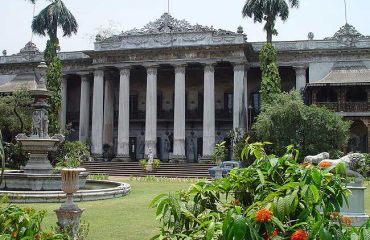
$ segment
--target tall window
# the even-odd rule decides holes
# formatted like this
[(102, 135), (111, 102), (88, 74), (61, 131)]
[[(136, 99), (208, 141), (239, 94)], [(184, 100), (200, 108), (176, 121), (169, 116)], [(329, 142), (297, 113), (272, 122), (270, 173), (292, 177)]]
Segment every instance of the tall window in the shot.
[(162, 112), (162, 102), (163, 98), (161, 93), (158, 93), (157, 96), (157, 114), (160, 115), (158, 114)]
[(256, 93), (252, 93), (251, 96), (253, 111), (254, 109), (255, 114), (258, 114), (260, 111), (260, 95), (257, 91)]
[(233, 112), (233, 93), (224, 93), (224, 110), (227, 111), (228, 114), (232, 114)]
[(138, 112), (138, 96), (136, 95), (130, 95), (130, 100), (129, 104), (130, 104), (129, 108), (130, 116), (132, 117), (136, 117)]

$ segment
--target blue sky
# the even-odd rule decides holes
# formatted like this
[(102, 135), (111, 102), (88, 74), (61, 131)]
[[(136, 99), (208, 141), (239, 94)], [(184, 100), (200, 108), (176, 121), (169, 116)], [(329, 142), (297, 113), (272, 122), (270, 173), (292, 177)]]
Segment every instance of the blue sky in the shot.
[[(93, 37), (100, 29), (109, 27), (117, 31), (124, 31), (136, 27), (140, 28), (148, 22), (157, 19), (167, 10), (167, 0), (63, 0), (67, 6), (76, 17), (80, 26), (78, 34), (70, 38), (60, 38), (62, 51), (72, 51), (93, 49)], [(265, 33), (261, 24), (254, 24), (252, 20), (242, 18), (241, 10), (245, 0), (170, 0), (170, 14), (177, 18), (184, 19), (195, 25), (195, 23), (236, 31), (237, 27), (241, 25), (248, 37), (248, 41), (265, 41)], [(280, 34), (273, 40), (293, 40), (306, 39), (308, 32), (313, 31), (316, 39), (332, 36), (345, 22), (343, 0), (301, 0), (300, 9), (292, 9), (288, 21), (284, 23), (278, 21), (277, 28)], [(31, 39), (31, 25), (33, 5), (23, 0), (0, 0), (0, 51), (6, 49), (10, 55), (16, 53)], [(348, 10), (348, 22), (356, 27), (358, 31), (365, 35), (370, 35), (370, 0), (347, 0)], [(44, 49), (46, 38), (35, 36), (34, 41), (40, 49)], [(36, 14), (49, 3), (45, 0), (38, 0), (36, 7)]]

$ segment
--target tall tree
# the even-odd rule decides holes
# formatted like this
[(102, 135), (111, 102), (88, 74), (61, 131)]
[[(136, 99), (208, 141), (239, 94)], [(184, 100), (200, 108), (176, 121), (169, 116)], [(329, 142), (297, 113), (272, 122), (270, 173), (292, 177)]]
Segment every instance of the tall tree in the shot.
[[(44, 58), (48, 66), (47, 79), (47, 88), (53, 93), (49, 100), (50, 107), (49, 112), (49, 133), (56, 133), (60, 131), (59, 120), (59, 114), (61, 106), (61, 98), (60, 93), (61, 89), (62, 65), (60, 59), (58, 59), (57, 53), (59, 49), (58, 28), (61, 28), (63, 32), (63, 36), (67, 36), (69, 37), (77, 33), (78, 28), (78, 24), (75, 18), (65, 5), (62, 0), (49, 0), (51, 3), (36, 16), (34, 18), (32, 22), (32, 31), (37, 34), (43, 36), (48, 35), (49, 39), (46, 45), (46, 49), (44, 52)], [(28, 0), (34, 3), (37, 0)]]
[[(63, 36), (68, 36), (69, 38), (72, 34), (76, 34), (78, 29), (78, 24), (73, 14), (69, 11), (65, 5), (62, 0), (51, 0), (53, 1), (36, 16), (34, 18), (32, 22), (32, 31), (37, 34), (44, 36), (48, 33), (49, 39), (49, 44), (54, 46), (53, 47), (51, 55), (55, 56), (59, 47), (58, 30), (59, 26), (63, 31)], [(36, 0), (31, 0), (32, 3)]]
[(275, 22), (278, 17), (283, 21), (287, 20), (289, 16), (289, 7), (293, 8), (294, 7), (299, 8), (299, 0), (288, 0), (288, 2), (285, 0), (246, 0), (245, 4), (243, 8), (242, 13), (243, 17), (253, 18), (254, 22), (262, 23), (262, 21), (266, 21), (264, 28), (267, 34), (267, 42), (272, 43), (272, 35), (277, 35), (278, 33), (275, 27)]

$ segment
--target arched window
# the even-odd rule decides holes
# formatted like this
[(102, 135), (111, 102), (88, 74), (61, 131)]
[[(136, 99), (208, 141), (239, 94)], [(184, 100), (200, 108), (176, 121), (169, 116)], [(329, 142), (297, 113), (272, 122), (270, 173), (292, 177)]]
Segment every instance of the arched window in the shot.
[(346, 94), (346, 101), (349, 102), (367, 102), (368, 100), (367, 92), (361, 87), (349, 87)]
[(338, 97), (336, 92), (333, 88), (327, 87), (323, 87), (325, 88), (320, 88), (316, 95), (317, 101), (318, 102), (336, 102), (338, 101)]
[(357, 120), (352, 123), (350, 130), (350, 136), (348, 144), (348, 151), (351, 152), (366, 152), (367, 148), (367, 138), (368, 130), (366, 125), (361, 120)]

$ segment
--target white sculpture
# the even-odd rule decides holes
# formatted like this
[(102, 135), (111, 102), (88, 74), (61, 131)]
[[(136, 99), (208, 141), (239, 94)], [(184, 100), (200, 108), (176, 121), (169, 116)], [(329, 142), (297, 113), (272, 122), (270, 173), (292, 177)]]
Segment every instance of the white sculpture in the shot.
[(328, 154), (330, 153), (324, 152), (321, 153), (316, 155), (311, 156), (311, 155), (305, 157), (304, 160), (304, 161), (309, 162), (315, 164), (317, 164), (321, 161), (325, 159), (329, 159), (330, 155)]
[(343, 158), (335, 159), (329, 159), (329, 153), (325, 152), (324, 152), (314, 156), (307, 156), (304, 160), (307, 162), (314, 164), (318, 164), (319, 166), (324, 168), (329, 167), (336, 166), (341, 163), (344, 163), (346, 166), (346, 175), (355, 177), (355, 183), (362, 183), (363, 176), (359, 173), (356, 171), (355, 166), (358, 166), (362, 164), (365, 164), (363, 154), (359, 153), (352, 153), (342, 157)]
[(153, 159), (154, 157), (153, 152), (151, 148), (149, 148), (148, 151), (148, 158), (147, 167), (146, 167), (148, 172), (152, 171), (153, 169)]

